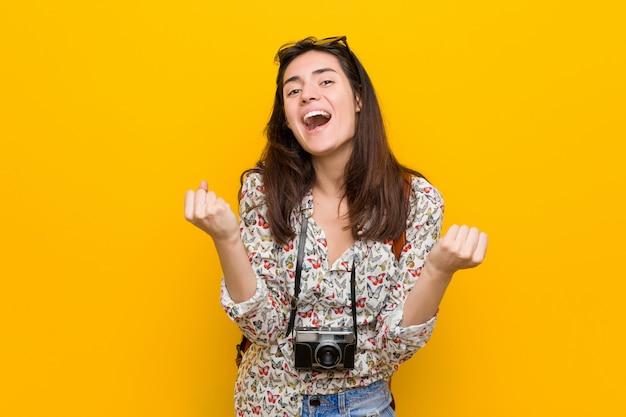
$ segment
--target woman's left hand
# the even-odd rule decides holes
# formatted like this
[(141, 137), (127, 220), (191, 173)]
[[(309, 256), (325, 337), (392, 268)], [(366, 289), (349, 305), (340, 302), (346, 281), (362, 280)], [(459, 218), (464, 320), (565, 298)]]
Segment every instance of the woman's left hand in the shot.
[(473, 227), (453, 225), (443, 237), (438, 242), (428, 255), (427, 260), (428, 266), (443, 274), (452, 276), (457, 270), (476, 267), (482, 263), (486, 254), (488, 239), (487, 234)]

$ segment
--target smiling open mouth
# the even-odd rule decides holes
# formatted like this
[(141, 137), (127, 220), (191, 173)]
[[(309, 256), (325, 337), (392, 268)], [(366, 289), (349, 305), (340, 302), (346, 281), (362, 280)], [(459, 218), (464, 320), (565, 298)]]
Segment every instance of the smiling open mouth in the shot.
[(327, 123), (330, 120), (331, 116), (329, 113), (320, 110), (316, 110), (308, 113), (304, 116), (303, 121), (306, 127), (310, 130), (312, 130)]

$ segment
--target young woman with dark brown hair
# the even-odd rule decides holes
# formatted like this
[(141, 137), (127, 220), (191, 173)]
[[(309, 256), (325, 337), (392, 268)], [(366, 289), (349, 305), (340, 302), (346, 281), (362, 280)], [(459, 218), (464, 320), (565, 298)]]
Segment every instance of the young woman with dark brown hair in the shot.
[[(240, 193), (239, 222), (231, 208), (202, 182), (197, 191), (186, 192), (185, 217), (213, 238), (224, 274), (221, 301), (224, 309), (252, 343), (240, 365), (235, 390), (235, 407), (237, 416), (340, 416), (383, 415), (394, 416), (388, 382), (398, 366), (427, 342), (435, 324), (439, 304), (455, 271), (480, 265), (486, 253), (487, 237), (475, 228), (454, 226), (439, 240), (444, 204), (438, 191), (420, 174), (401, 165), (390, 150), (379, 105), (369, 76), (343, 37), (321, 39), (309, 38), (282, 47), (276, 56), (279, 66), (273, 111), (266, 129), (267, 145), (258, 164), (244, 174)], [(394, 254), (394, 242), (405, 242), (399, 255)]]

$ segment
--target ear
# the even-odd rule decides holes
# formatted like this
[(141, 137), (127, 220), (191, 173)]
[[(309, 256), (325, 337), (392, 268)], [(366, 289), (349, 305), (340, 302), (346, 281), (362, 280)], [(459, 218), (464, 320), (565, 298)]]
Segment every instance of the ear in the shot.
[(355, 98), (355, 103), (356, 111), (358, 114), (361, 110), (362, 102), (361, 103), (361, 98), (359, 94), (357, 94)]

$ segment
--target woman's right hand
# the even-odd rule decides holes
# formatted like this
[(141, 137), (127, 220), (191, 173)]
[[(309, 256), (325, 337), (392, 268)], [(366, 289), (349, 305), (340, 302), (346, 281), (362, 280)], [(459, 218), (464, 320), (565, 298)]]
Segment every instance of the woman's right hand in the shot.
[(187, 191), (185, 198), (185, 218), (190, 222), (211, 236), (214, 241), (221, 241), (235, 239), (240, 239), (239, 229), (239, 225), (235, 214), (228, 204), (221, 198), (216, 195), (214, 191), (209, 191), (207, 182), (203, 180), (196, 191), (191, 190)]
[(256, 277), (250, 265), (246, 251), (241, 240), (239, 226), (235, 213), (226, 202), (212, 191), (208, 190), (207, 181), (202, 181), (196, 191), (188, 190), (185, 197), (185, 218), (193, 224), (210, 235), (214, 242), (217, 251), (224, 276), (224, 280), (230, 296), (235, 303), (243, 302), (251, 298), (256, 290)]

